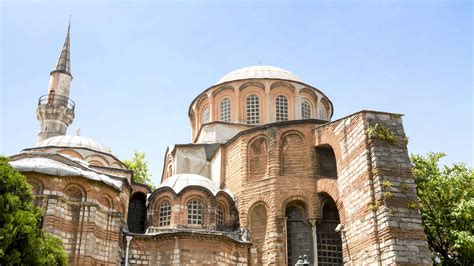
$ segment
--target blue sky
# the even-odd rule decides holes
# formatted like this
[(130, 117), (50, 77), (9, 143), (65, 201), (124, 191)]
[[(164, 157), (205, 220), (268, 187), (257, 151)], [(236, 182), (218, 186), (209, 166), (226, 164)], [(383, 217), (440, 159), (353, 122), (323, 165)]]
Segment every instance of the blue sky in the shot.
[(191, 131), (186, 113), (193, 98), (228, 72), (260, 62), (290, 70), (306, 82), (320, 89), (332, 100), (335, 110), (333, 120), (364, 109), (403, 113), (405, 129), (410, 139), (409, 153), (446, 152), (448, 156), (443, 163), (464, 162), (472, 166), (473, 160), (472, 44), (473, 6), (471, 1), (284, 1), (192, 1), (164, 2), (140, 1), (113, 3), (109, 1), (70, 1), (65, 3), (48, 1), (20, 2), (7, 1), (1, 3), (1, 131), (0, 153), (11, 154), (36, 144), (39, 124), (35, 116), (37, 98), (47, 92), (49, 76), (64, 40), (69, 14), (72, 14), (71, 49), (73, 81), (70, 97), (76, 102), (76, 119), (67, 132), (72, 135), (80, 127), (82, 136), (91, 137), (109, 148), (121, 159), (131, 158), (134, 150), (145, 151), (155, 184), (159, 180), (166, 147), (172, 143), (191, 143)]

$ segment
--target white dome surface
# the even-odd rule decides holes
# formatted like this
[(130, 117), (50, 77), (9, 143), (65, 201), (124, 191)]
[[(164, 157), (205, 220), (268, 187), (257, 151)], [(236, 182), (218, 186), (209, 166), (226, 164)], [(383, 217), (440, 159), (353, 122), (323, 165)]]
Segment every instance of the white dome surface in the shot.
[(38, 143), (37, 147), (45, 147), (50, 146), (65, 147), (86, 148), (105, 153), (109, 153), (108, 149), (107, 149), (102, 145), (91, 139), (85, 137), (77, 136), (56, 136), (44, 140)]
[(181, 192), (185, 188), (189, 186), (198, 186), (203, 187), (207, 189), (215, 196), (219, 191), (223, 191), (233, 198), (233, 194), (229, 191), (220, 189), (213, 181), (208, 178), (200, 175), (194, 174), (179, 174), (171, 176), (167, 179), (160, 185), (159, 185), (157, 189), (164, 187), (168, 187), (172, 189), (177, 194)]
[(294, 74), (287, 70), (278, 67), (270, 66), (263, 66), (257, 65), (259, 66), (250, 66), (235, 70), (225, 75), (215, 83), (215, 85), (230, 81), (248, 79), (266, 78), (271, 79), (278, 79), (295, 81), (299, 82), (303, 82), (298, 76)]

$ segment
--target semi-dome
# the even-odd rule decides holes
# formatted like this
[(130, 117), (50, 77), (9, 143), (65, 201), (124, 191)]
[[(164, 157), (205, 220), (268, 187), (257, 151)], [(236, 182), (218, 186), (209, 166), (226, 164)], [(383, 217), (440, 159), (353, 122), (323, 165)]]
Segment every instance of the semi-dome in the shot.
[(263, 65), (258, 65), (256, 66), (250, 66), (235, 70), (225, 75), (216, 82), (215, 85), (231, 81), (247, 79), (265, 78), (270, 79), (276, 79), (289, 80), (299, 82), (303, 82), (298, 76), (291, 72), (287, 70), (278, 67)]
[(36, 147), (49, 147), (47, 146), (64, 147), (86, 148), (105, 153), (109, 153), (109, 151), (102, 145), (91, 139), (85, 137), (79, 136), (56, 136), (44, 140), (38, 143)]
[(164, 187), (168, 187), (172, 189), (175, 193), (179, 194), (184, 188), (191, 186), (197, 186), (205, 188), (210, 191), (215, 196), (219, 191), (223, 191), (233, 198), (233, 194), (227, 190), (222, 190), (213, 182), (208, 178), (200, 175), (194, 174), (178, 174), (170, 177), (163, 182), (157, 189)]

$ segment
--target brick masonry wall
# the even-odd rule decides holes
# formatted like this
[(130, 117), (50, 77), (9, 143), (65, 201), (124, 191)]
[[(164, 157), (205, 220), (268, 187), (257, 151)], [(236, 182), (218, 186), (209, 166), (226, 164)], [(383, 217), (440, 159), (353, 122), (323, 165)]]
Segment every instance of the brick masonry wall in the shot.
[[(418, 210), (408, 208), (408, 202), (416, 198), (415, 187), (410, 171), (402, 123), (399, 115), (365, 111), (322, 125), (312, 122), (291, 123), (268, 126), (243, 134), (225, 146), (225, 175), (224, 182), (236, 195), (236, 206), (239, 211), (240, 223), (242, 227), (264, 231), (265, 239), (262, 245), (262, 255), (251, 251), (251, 262), (262, 260), (262, 264), (286, 264), (286, 254), (285, 211), (287, 204), (296, 204), (302, 207), (308, 220), (317, 222), (321, 217), (321, 204), (320, 193), (325, 193), (334, 199), (338, 208), (341, 222), (344, 227), (343, 243), (344, 261), (369, 265), (385, 264), (412, 265), (431, 264), (426, 241), (421, 225), (421, 217)], [(262, 135), (267, 139), (267, 152), (261, 155), (267, 157), (266, 175), (262, 177), (256, 177), (249, 171), (249, 152), (251, 140)], [(338, 179), (320, 176), (318, 170), (318, 157), (314, 148), (321, 145), (331, 146), (336, 158)], [(378, 122), (386, 124), (401, 141), (396, 145), (377, 140), (368, 139), (367, 130), (371, 125)], [(264, 206), (267, 214), (266, 226), (252, 223), (248, 213), (256, 206)], [(384, 199), (386, 190), (392, 191), (394, 195), (391, 199)], [(385, 179), (391, 182), (390, 187), (383, 186)], [(300, 148), (287, 147), (296, 143)], [(254, 235), (261, 236), (260, 232), (250, 232)], [(305, 171), (296, 171), (303, 167)], [(290, 140), (285, 136), (293, 136)]]
[(130, 265), (248, 265), (248, 253), (249, 245), (235, 241), (224, 236), (218, 236), (187, 233), (179, 233), (177, 234), (170, 234), (158, 236), (135, 236), (131, 241), (129, 251), (129, 261)]
[[(101, 183), (78, 177), (57, 177), (34, 173), (24, 173), (27, 177), (29, 182), (35, 184), (39, 189), (36, 202), (44, 211), (43, 228), (48, 232), (59, 236), (63, 241), (68, 257), (68, 265), (88, 265), (92, 264), (115, 265), (120, 262), (121, 243), (119, 234), (124, 223), (123, 214), (125, 206), (124, 202), (128, 202), (128, 193), (121, 193)], [(68, 189), (72, 186), (82, 191), (82, 200), (79, 201), (68, 196)]]

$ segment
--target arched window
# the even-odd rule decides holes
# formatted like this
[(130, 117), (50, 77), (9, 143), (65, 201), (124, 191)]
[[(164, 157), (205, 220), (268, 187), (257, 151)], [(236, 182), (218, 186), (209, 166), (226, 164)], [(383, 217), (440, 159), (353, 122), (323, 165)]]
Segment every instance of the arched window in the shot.
[(276, 120), (277, 122), (286, 121), (288, 120), (288, 100), (285, 96), (281, 95), (280, 95), (276, 97)]
[(327, 120), (327, 116), (326, 109), (320, 106), (319, 109), (319, 119), (323, 120)]
[(220, 120), (224, 122), (231, 122), (231, 103), (229, 98), (224, 98), (220, 103)]
[(192, 200), (188, 202), (187, 207), (187, 223), (189, 224), (193, 224), (202, 225), (203, 221), (203, 206), (201, 202), (197, 200)]
[(267, 141), (265, 137), (258, 137), (250, 142), (248, 146), (248, 180), (255, 180), (260, 179), (264, 177), (267, 171)]
[(216, 224), (218, 229), (222, 230), (224, 228), (225, 222), (225, 212), (223, 207), (222, 206), (218, 206), (216, 210)]
[(331, 146), (327, 145), (323, 145), (316, 147), (316, 152), (318, 163), (318, 174), (322, 176), (334, 178), (337, 178), (337, 163), (334, 151)]
[(306, 100), (302, 100), (304, 101), (301, 104), (301, 115), (302, 119), (311, 119), (312, 117), (312, 107), (310, 102)]
[(336, 232), (335, 230), (337, 226), (340, 222), (338, 210), (336, 205), (334, 201), (328, 196), (324, 196), (324, 204), (322, 212), (322, 220), (317, 226), (317, 238), (318, 262), (324, 265), (343, 265), (342, 239), (340, 232)]
[[(251, 234), (250, 234), (252, 245), (251, 249), (253, 265), (263, 265), (264, 244), (265, 244), (267, 220), (267, 211), (265, 206), (257, 203), (258, 205), (254, 207), (250, 208), (249, 215), (249, 227)], [(253, 254), (256, 254), (256, 259), (253, 258)]]
[(287, 225), (287, 229), (288, 265), (295, 265), (297, 261), (299, 256), (306, 255), (308, 256), (308, 261), (312, 261), (312, 248), (311, 229), (304, 216), (302, 208), (298, 206), (295, 206), (286, 208)]
[(259, 105), (259, 97), (256, 95), (251, 95), (247, 97), (246, 102), (246, 118), (247, 124), (255, 125), (260, 123), (259, 110), (260, 112)]
[(146, 194), (138, 192), (133, 194), (129, 202), (128, 215), (128, 220), (127, 220), (129, 231), (133, 233), (145, 233), (146, 207)]
[(203, 110), (202, 115), (202, 123), (200, 124), (204, 124), (209, 122), (210, 120), (210, 114), (209, 107), (205, 107)]
[(159, 212), (159, 226), (166, 226), (170, 225), (171, 217), (171, 206), (167, 200), (160, 205)]
[(282, 175), (287, 176), (301, 176), (307, 174), (306, 168), (305, 155), (305, 146), (304, 141), (300, 135), (291, 133), (287, 135), (283, 138), (281, 152), (281, 163)]

